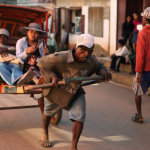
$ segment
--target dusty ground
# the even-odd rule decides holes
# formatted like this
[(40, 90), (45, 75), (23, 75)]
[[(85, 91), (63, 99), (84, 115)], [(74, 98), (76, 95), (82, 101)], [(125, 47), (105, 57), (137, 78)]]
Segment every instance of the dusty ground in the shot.
[[(144, 122), (143, 124), (139, 124), (131, 121), (131, 117), (135, 114), (136, 110), (135, 111), (134, 95), (132, 90), (122, 87), (108, 83), (100, 83), (102, 84), (85, 87), (87, 104), (87, 115), (83, 133), (79, 143), (78, 150), (149, 150), (150, 146), (149, 138), (150, 132), (150, 97), (146, 95), (143, 96), (143, 112)], [(42, 148), (38, 142), (40, 138), (42, 130), (42, 123), (41, 114), (39, 108), (29, 108), (31, 109), (11, 110), (4, 110), (0, 111), (0, 150), (43, 150), (46, 148)], [(58, 126), (51, 125), (49, 129), (50, 129), (49, 137), (51, 142), (53, 146), (50, 150), (70, 150), (72, 134), (71, 132), (72, 128), (72, 122), (68, 118), (68, 113), (65, 111), (63, 111), (63, 116), (61, 121)], [(11, 106), (31, 104), (37, 104), (37, 102), (33, 100), (27, 95), (4, 95), (0, 94), (0, 106)]]

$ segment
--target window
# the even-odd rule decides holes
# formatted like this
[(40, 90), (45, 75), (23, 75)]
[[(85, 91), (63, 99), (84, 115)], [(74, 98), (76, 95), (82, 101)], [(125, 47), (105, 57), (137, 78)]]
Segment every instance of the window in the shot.
[(89, 22), (88, 33), (94, 36), (101, 37), (103, 37), (103, 15), (104, 11), (103, 7), (90, 7), (89, 10), (89, 20), (88, 18)]
[(78, 34), (84, 33), (84, 15), (81, 15), (81, 9), (77, 8), (69, 8), (71, 9), (66, 9), (65, 12), (65, 18), (66, 16), (65, 23), (65, 31), (69, 33), (73, 33)]

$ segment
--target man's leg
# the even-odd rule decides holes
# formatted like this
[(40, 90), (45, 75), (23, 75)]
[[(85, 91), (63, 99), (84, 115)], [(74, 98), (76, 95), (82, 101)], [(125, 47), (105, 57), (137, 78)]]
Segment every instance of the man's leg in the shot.
[(135, 81), (133, 83), (133, 89), (135, 93), (135, 100), (137, 112), (137, 115), (133, 116), (132, 119), (133, 121), (138, 122), (143, 122), (142, 113), (141, 108), (142, 98), (141, 96), (146, 93), (148, 89), (150, 86), (150, 72), (144, 72), (142, 73), (142, 77), (141, 79), (143, 80), (142, 83), (138, 83), (136, 79), (137, 78), (137, 74), (136, 73)]
[(120, 56), (117, 57), (118, 59), (116, 63), (116, 69), (119, 73), (120, 63), (126, 64), (125, 63), (126, 59), (124, 58), (126, 57)]
[(72, 139), (72, 143), (71, 150), (75, 150), (77, 149), (77, 145), (81, 134), (83, 129), (83, 125), (85, 121), (86, 113), (86, 103), (84, 94), (80, 95), (75, 101), (76, 102), (73, 102), (72, 106), (69, 111), (69, 116), (70, 120), (74, 121), (74, 122), (72, 130), (73, 135)]
[(135, 59), (131, 59), (130, 62), (132, 70), (132, 73), (135, 74)]
[(72, 144), (71, 150), (77, 149), (77, 144), (78, 142), (83, 129), (83, 122), (75, 121), (73, 125), (72, 132), (73, 133)]
[(43, 116), (43, 129), (41, 137), (40, 144), (44, 147), (50, 147), (51, 145), (49, 141), (48, 130), (48, 128), (50, 124), (51, 117), (53, 116), (61, 109), (60, 106), (56, 105), (58, 104), (53, 103), (46, 99), (44, 99), (45, 102)]
[(3, 63), (5, 62), (0, 62), (0, 76), (8, 85), (12, 85), (11, 78), (11, 71), (8, 65), (9, 64)]
[(133, 50), (136, 51), (136, 45), (137, 44), (133, 43)]
[(112, 59), (110, 69), (111, 69), (115, 70), (116, 68), (116, 62), (118, 58), (116, 57), (118, 56), (114, 56)]
[(17, 82), (15, 81), (18, 81), (23, 74), (23, 72), (20, 66), (14, 63), (9, 63), (8, 66), (10, 68), (11, 72), (11, 81), (13, 85)]
[(137, 118), (142, 118), (141, 106), (142, 100), (141, 96), (137, 96), (135, 93), (135, 100), (137, 112)]
[(51, 117), (48, 117), (43, 111), (43, 129), (41, 137), (41, 142), (40, 140), (41, 145), (45, 146), (46, 147), (50, 147), (51, 145), (49, 141), (48, 133), (48, 129), (50, 122)]

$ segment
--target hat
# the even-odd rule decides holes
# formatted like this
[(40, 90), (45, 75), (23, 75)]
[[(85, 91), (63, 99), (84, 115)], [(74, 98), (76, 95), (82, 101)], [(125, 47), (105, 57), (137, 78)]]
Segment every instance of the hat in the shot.
[(8, 30), (1, 28), (0, 30), (0, 34), (3, 34), (7, 36), (8, 37), (9, 37), (9, 33)]
[(88, 34), (81, 34), (77, 39), (76, 43), (76, 47), (81, 46), (82, 45), (87, 47), (90, 48), (94, 45), (94, 39), (92, 35)]
[(148, 7), (143, 11), (145, 12), (141, 13), (141, 16), (146, 17), (144, 18), (150, 19), (150, 7)]
[(47, 32), (42, 30), (41, 29), (39, 24), (37, 23), (30, 23), (28, 27), (21, 27), (20, 30), (23, 34), (26, 34), (27, 32), (27, 30), (31, 29), (32, 30), (39, 31), (41, 36), (46, 36), (47, 34)]

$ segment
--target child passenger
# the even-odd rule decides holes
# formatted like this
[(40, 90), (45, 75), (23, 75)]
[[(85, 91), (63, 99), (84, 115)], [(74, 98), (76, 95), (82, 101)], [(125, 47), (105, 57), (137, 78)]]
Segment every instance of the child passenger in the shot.
[(37, 23), (30, 23), (28, 27), (21, 27), (20, 30), (23, 33), (27, 35), (27, 37), (24, 37), (18, 40), (16, 46), (16, 56), (23, 60), (25, 64), (24, 71), (33, 71), (35, 76), (34, 76), (33, 80), (37, 85), (38, 79), (41, 75), (38, 66), (36, 65), (38, 58), (39, 58), (43, 56), (48, 54), (48, 50), (45, 46), (44, 48), (43, 42), (39, 39), (39, 36), (44, 36), (44, 38), (47, 34), (47, 32), (40, 29), (40, 25)]

